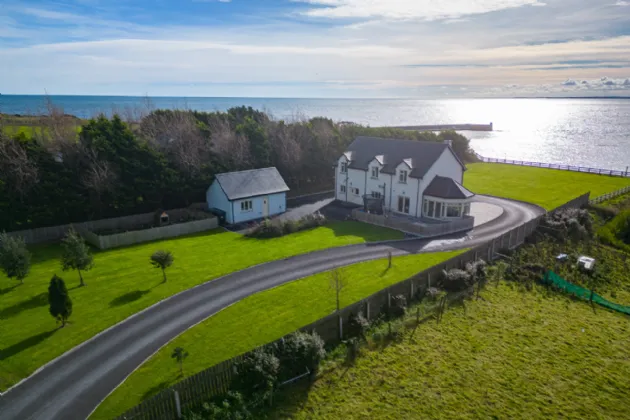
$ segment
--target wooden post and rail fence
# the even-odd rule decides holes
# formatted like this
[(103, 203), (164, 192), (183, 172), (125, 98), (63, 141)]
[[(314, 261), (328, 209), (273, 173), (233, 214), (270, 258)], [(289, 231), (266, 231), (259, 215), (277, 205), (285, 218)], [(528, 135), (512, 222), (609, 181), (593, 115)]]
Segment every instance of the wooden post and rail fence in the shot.
[[(367, 319), (375, 319), (391, 302), (392, 297), (402, 295), (409, 301), (425, 293), (428, 288), (435, 285), (443, 270), (455, 268), (464, 268), (467, 263), (482, 259), (490, 262), (498, 258), (501, 250), (519, 248), (530, 235), (534, 233), (545, 215), (536, 218), (518, 226), (496, 238), (441, 263), (420, 272), (407, 279), (377, 292), (336, 312), (299, 329), (300, 331), (317, 332), (327, 344), (337, 343), (346, 338), (344, 328), (352, 314), (363, 313)], [(222, 395), (228, 391), (235, 373), (234, 368), (249, 352), (225, 361), (185, 379), (171, 387), (162, 391), (121, 415), (115, 420), (174, 420), (182, 417), (182, 412), (203, 402), (214, 396)], [(588, 192), (551, 211), (569, 208), (579, 208), (593, 203), (597, 203), (630, 192), (630, 186), (591, 200)]]
[(508, 159), (488, 158), (475, 153), (478, 160), (485, 163), (495, 163), (544, 168), (577, 172), (603, 175), (621, 177), (630, 177), (630, 166), (626, 166), (625, 171), (619, 170), (596, 168), (584, 166), (580, 166), (539, 162)]

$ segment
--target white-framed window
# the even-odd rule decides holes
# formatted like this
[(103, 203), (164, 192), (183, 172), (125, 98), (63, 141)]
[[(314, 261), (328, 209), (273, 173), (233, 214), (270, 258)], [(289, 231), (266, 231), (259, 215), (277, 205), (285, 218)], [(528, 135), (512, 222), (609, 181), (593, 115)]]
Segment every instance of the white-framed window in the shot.
[(241, 201), (241, 211), (244, 212), (248, 212), (253, 210), (253, 205), (252, 200)]
[(379, 168), (377, 167), (373, 167), (371, 173), (371, 177), (374, 179), (378, 179), (379, 175)]
[(360, 193), (359, 188), (352, 187), (351, 190), (351, 192), (355, 195), (359, 195)]
[(347, 164), (348, 166), (347, 162), (342, 162), (340, 166), (340, 172), (342, 173), (346, 173), (347, 171)]
[(340, 192), (344, 194), (346, 193), (346, 187), (345, 185), (341, 185), (340, 188)]
[(404, 170), (401, 170), (399, 176), (399, 183), (407, 183), (408, 172)]
[(374, 198), (382, 198), (382, 193), (377, 191), (372, 191), (371, 193), (371, 197)]
[(398, 212), (403, 213), (409, 214), (410, 212), (410, 198), (405, 196), (399, 196), (398, 199), (398, 206), (397, 208)]
[(446, 217), (461, 217), (461, 205), (459, 204), (448, 204), (446, 208)]
[(464, 203), (464, 208), (463, 215), (467, 216), (470, 215), (471, 206), (470, 203), (466, 203), (465, 205)]

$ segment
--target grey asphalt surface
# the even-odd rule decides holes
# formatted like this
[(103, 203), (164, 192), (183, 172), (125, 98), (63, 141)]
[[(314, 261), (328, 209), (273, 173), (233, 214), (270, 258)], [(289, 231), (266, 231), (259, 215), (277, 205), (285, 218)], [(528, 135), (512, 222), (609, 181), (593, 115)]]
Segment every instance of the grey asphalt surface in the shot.
[(360, 244), (324, 250), (267, 263), (227, 275), (183, 292), (157, 304), (109, 329), (58, 358), (0, 397), (0, 420), (53, 419), (85, 419), (108, 394), (158, 349), (189, 328), (229, 305), (257, 292), (316, 273), (363, 261), (386, 257), (388, 250), (394, 255), (462, 249), (481, 244), (544, 213), (543, 209), (532, 205), (488, 197), (476, 196), (481, 200), (504, 207), (505, 211), (500, 217), (465, 234), (459, 234), (435, 240), (417, 239), (376, 244)]

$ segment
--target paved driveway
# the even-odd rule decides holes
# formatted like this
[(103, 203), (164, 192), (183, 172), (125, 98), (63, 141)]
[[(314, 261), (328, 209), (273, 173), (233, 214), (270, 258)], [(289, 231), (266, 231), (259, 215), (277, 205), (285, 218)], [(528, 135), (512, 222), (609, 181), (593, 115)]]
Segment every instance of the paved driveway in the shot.
[(359, 244), (329, 249), (271, 262), (230, 274), (175, 295), (116, 325), (58, 358), (0, 397), (0, 420), (33, 419), (69, 420), (86, 418), (98, 404), (144, 361), (172, 339), (192, 326), (231, 304), (257, 292), (313, 274), (362, 261), (383, 258), (390, 252), (395, 255), (462, 249), (483, 243), (542, 214), (544, 210), (536, 206), (488, 197), (480, 197), (484, 202), (502, 206), (505, 211), (500, 217), (469, 232), (435, 240), (414, 239), (376, 244)]

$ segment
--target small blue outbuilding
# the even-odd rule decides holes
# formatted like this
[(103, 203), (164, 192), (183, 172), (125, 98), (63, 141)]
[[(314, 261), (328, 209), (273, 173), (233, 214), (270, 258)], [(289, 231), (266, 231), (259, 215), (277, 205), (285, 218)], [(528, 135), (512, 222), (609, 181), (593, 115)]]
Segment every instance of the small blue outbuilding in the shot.
[(286, 212), (286, 193), (289, 189), (279, 172), (275, 167), (217, 174), (213, 182), (207, 191), (206, 196), (209, 209), (218, 209), (224, 212), (227, 224), (234, 224), (264, 218)]

